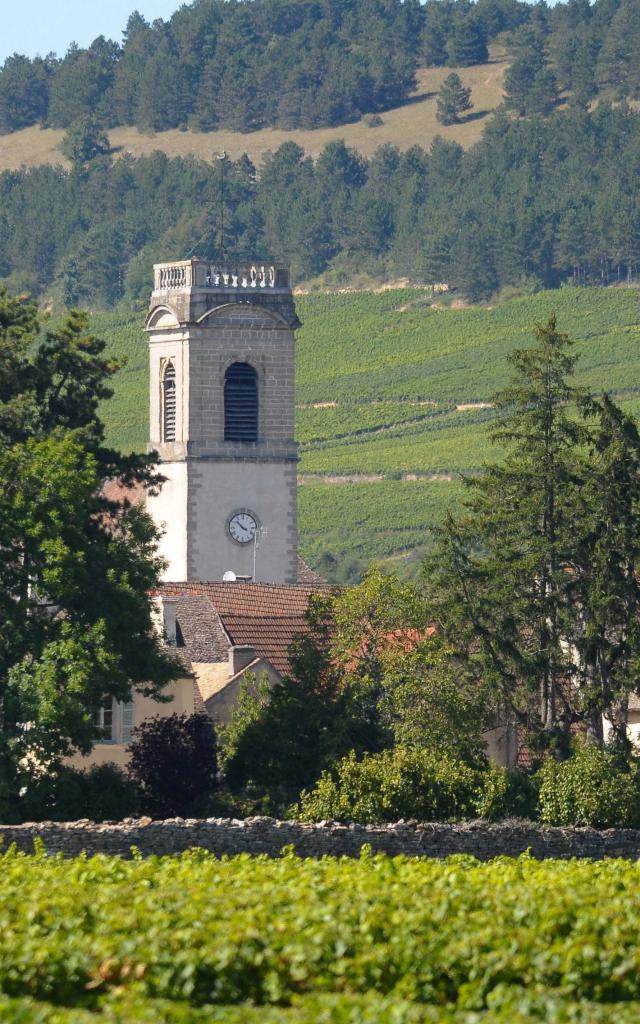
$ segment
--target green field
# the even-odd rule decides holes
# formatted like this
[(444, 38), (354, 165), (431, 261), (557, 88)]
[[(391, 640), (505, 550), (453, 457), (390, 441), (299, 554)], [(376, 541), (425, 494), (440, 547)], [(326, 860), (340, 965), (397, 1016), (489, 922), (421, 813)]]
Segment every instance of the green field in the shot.
[(99, 1020), (125, 1024), (224, 1021), (228, 1024), (418, 1024), (461, 1024), (539, 1022), (584, 1024), (636, 1022), (640, 1010), (640, 971), (637, 921), (640, 910), (640, 866), (625, 861), (569, 862), (500, 859), (483, 865), (463, 855), (442, 861), (365, 855), (362, 859), (235, 858), (218, 860), (200, 851), (173, 858), (126, 861), (105, 857), (70, 860), (10, 853), (0, 859), (0, 1020), (33, 1024), (87, 1024)]
[[(553, 309), (561, 326), (576, 342), (578, 381), (593, 390), (609, 389), (632, 410), (640, 413), (640, 292), (635, 289), (564, 289), (506, 301), (493, 307), (433, 308), (424, 290), (406, 289), (372, 293), (302, 295), (296, 299), (303, 326), (298, 335), (298, 438), (301, 444), (300, 522), (302, 550), (312, 563), (336, 578), (353, 577), (372, 558), (414, 567), (429, 538), (429, 527), (440, 520), (448, 507), (459, 508), (461, 473), (477, 470), (492, 453), (486, 436), (493, 412), (480, 406), (508, 379), (508, 351), (530, 343), (533, 322), (545, 320)], [(141, 312), (96, 315), (95, 330), (107, 339), (113, 351), (126, 352), (130, 361), (117, 380), (115, 396), (104, 410), (111, 439), (124, 448), (142, 447), (147, 436), (147, 354)]]

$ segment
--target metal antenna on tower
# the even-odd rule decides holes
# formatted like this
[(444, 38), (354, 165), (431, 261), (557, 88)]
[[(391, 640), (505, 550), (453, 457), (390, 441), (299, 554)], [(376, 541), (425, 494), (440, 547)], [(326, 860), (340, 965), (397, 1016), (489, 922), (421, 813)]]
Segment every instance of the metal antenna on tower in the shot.
[(264, 526), (259, 526), (254, 533), (253, 554), (253, 582), (256, 583), (256, 559), (257, 551), (260, 546), (260, 541), (267, 536), (267, 530)]
[(221, 164), (220, 200), (220, 250), (221, 260), (224, 261), (225, 255), (224, 217), (225, 181), (225, 165), (228, 158), (228, 153), (224, 150), (215, 157)]

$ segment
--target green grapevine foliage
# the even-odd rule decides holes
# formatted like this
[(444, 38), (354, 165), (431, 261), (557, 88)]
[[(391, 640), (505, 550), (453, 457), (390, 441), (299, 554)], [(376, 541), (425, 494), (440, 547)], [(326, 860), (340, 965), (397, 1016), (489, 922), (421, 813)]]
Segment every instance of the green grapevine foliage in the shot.
[(499, 859), (486, 865), (462, 856), (440, 861), (363, 855), (361, 859), (298, 860), (295, 856), (221, 859), (196, 851), (182, 857), (126, 861), (105, 857), (70, 860), (7, 853), (0, 862), (0, 1020), (49, 1024), (84, 1024), (94, 1019), (131, 1024), (154, 1021), (310, 1024), (315, 1021), (373, 1024), (378, 1021), (465, 1024), (527, 1022), (632, 1022), (640, 1007), (640, 971), (637, 923), (640, 912), (640, 866), (631, 862), (545, 861)]

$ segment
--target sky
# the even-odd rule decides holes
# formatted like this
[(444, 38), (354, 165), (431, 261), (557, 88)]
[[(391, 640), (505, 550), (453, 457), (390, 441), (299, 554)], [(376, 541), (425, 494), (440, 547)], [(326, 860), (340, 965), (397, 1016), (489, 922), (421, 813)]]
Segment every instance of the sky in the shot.
[(120, 41), (129, 16), (136, 9), (150, 21), (160, 17), (166, 20), (181, 4), (184, 0), (0, 0), (2, 15), (2, 26), (0, 32), (0, 65), (8, 55), (17, 52), (32, 57), (38, 54), (45, 55), (51, 51), (63, 56), (72, 40), (81, 47), (85, 47), (100, 35)]

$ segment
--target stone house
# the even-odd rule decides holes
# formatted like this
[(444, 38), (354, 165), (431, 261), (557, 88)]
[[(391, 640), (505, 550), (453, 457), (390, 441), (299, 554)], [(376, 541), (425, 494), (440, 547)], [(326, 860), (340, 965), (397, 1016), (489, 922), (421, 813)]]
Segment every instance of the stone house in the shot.
[(124, 768), (128, 759), (127, 748), (135, 725), (151, 717), (206, 711), (216, 722), (227, 724), (243, 681), (248, 677), (267, 680), (273, 687), (289, 670), (288, 652), (293, 639), (308, 630), (306, 613), (311, 595), (327, 588), (327, 584), (300, 561), (300, 583), (295, 585), (259, 584), (226, 581), (165, 583), (154, 597), (158, 625), (172, 653), (180, 662), (185, 672), (163, 691), (172, 699), (167, 703), (159, 703), (136, 692), (130, 705), (114, 702), (110, 708), (99, 710), (97, 723), (105, 732), (105, 739), (95, 744), (90, 755), (73, 757), (72, 764), (83, 768), (110, 761)]

